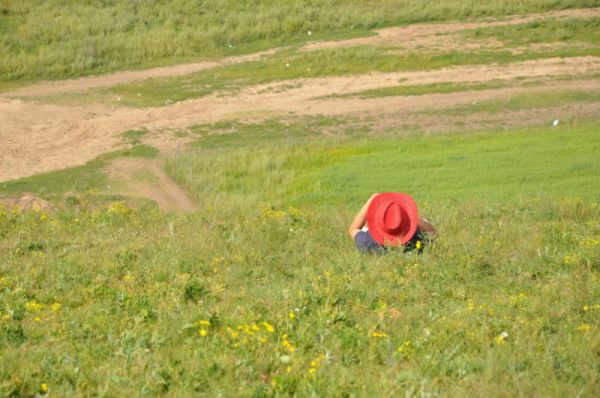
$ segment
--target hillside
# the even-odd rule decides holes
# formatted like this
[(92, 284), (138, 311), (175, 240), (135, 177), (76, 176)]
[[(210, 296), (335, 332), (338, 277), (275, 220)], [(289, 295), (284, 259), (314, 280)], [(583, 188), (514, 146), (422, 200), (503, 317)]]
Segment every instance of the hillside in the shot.
[[(599, 396), (600, 241), (600, 2), (531, 0), (480, 3), (468, 0), (353, 2), (186, 1), (70, 2), (0, 1), (0, 395), (15, 397), (50, 396), (575, 396)], [(441, 234), (421, 255), (394, 250), (381, 257), (359, 254), (346, 231), (355, 213), (373, 192), (409, 192)]]

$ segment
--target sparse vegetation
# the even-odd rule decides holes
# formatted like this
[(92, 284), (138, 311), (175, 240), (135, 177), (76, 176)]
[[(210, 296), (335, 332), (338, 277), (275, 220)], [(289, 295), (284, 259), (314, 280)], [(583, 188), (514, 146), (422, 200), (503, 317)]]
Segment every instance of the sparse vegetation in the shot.
[(361, 0), (350, 2), (335, 0), (322, 1), (317, 4), (309, 1), (276, 4), (251, 1), (230, 1), (192, 2), (173, 0), (161, 2), (132, 1), (128, 2), (73, 2), (28, 0), (24, 1), (2, 0), (0, 6), (0, 79), (5, 82), (20, 79), (54, 78), (104, 72), (118, 69), (180, 62), (200, 57), (217, 57), (313, 40), (369, 33), (369, 29), (390, 25), (422, 21), (436, 21), (543, 11), (576, 7), (598, 6), (598, 0), (519, 0), (484, 2), (472, 0), (443, 0), (424, 4), (420, 0), (379, 1), (376, 7), (369, 1)]
[(483, 90), (508, 87), (517, 82), (499, 81), (489, 81), (482, 83), (440, 83), (416, 85), (410, 85), (394, 86), (381, 88), (346, 94), (335, 94), (324, 97), (325, 99), (336, 98), (361, 98), (361, 99), (382, 97), (395, 96), (413, 96), (436, 93), (449, 93), (476, 90)]
[[(107, 161), (120, 157), (135, 157), (152, 158), (158, 156), (158, 151), (154, 148), (144, 144), (140, 144), (127, 149), (120, 150), (105, 154), (94, 159), (81, 166), (43, 173), (17, 180), (0, 182), (0, 195), (8, 196), (26, 192), (49, 198), (54, 198), (61, 197), (65, 194), (72, 192), (100, 191), (104, 190), (107, 184), (107, 176), (103, 169), (107, 165)], [(123, 134), (130, 134), (129, 131)]]
[(516, 95), (503, 99), (486, 100), (472, 104), (462, 105), (449, 108), (432, 111), (425, 111), (429, 113), (451, 115), (463, 115), (475, 112), (496, 113), (520, 110), (527, 110), (539, 108), (545, 108), (573, 103), (577, 103), (596, 102), (600, 101), (600, 92), (595, 90), (587, 91), (563, 90), (551, 91)]

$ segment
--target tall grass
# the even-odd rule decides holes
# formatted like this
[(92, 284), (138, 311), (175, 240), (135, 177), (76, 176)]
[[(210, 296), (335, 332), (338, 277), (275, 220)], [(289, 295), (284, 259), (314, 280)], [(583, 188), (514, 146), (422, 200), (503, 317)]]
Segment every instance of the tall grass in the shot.
[[(302, 203), (322, 206), (352, 203), (355, 208), (365, 193), (397, 190), (411, 192), (422, 202), (449, 201), (517, 202), (521, 197), (576, 197), (598, 200), (600, 138), (597, 133), (598, 123), (552, 127), (549, 119), (547, 126), (511, 131), (499, 131), (427, 137), (421, 135), (396, 138), (379, 138), (354, 132), (354, 137), (345, 135), (353, 124), (332, 126), (326, 137), (307, 145), (295, 144), (305, 140), (306, 130), (274, 124), (237, 125), (233, 137), (243, 137), (246, 131), (260, 131), (263, 138), (255, 134), (250, 141), (227, 140), (227, 134), (201, 137), (196, 148), (167, 164), (167, 171), (200, 202), (220, 199), (236, 204), (243, 197), (242, 204), (258, 202), (281, 206), (298, 205)], [(253, 145), (272, 137), (277, 141), (270, 145)], [(292, 137), (286, 139), (285, 131)]]
[(494, 38), (512, 46), (544, 43), (571, 42), (575, 42), (591, 44), (597, 44), (600, 40), (600, 18), (571, 18), (559, 20), (552, 20), (532, 21), (523, 25), (493, 27), (476, 29), (472, 31), (462, 32), (464, 36), (478, 39), (485, 38)]
[(448, 0), (423, 2), (419, 0), (387, 0), (374, 3), (368, 0), (342, 1), (338, 0), (285, 2), (275, 1), (236, 1), (224, 0), (205, 2), (174, 0), (161, 1), (93, 2), (28, 0), (24, 1), (2, 0), (0, 4), (0, 80), (51, 78), (80, 75), (153, 64), (173, 63), (200, 57), (215, 57), (328, 37), (389, 25), (423, 21), (435, 21), (542, 11), (575, 7), (591, 7), (600, 5), (599, 0), (520, 0), (481, 2), (473, 0)]
[[(160, 213), (154, 208), (130, 209), (120, 201), (97, 209), (85, 197), (53, 215), (0, 209), (0, 394), (4, 396), (79, 395), (339, 396), (343, 395), (542, 396), (599, 395), (597, 335), (600, 324), (600, 244), (597, 159), (598, 148), (597, 125), (542, 131), (368, 141), (331, 139), (329, 143), (288, 146), (284, 134), (276, 144), (268, 144), (269, 130), (238, 146), (221, 136), (206, 136), (211, 142), (168, 164), (168, 171), (199, 199), (200, 211), (182, 216)], [(371, 192), (393, 188), (416, 194), (421, 210), (436, 224), (442, 236), (420, 256), (397, 251), (378, 258), (359, 254), (344, 232), (353, 214)], [(543, 186), (548, 190), (540, 195), (535, 188)]]

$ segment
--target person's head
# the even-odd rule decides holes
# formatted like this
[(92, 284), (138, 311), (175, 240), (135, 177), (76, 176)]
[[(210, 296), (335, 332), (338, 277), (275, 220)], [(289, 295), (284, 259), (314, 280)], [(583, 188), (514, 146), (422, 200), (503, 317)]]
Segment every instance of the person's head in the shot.
[(386, 192), (378, 195), (371, 201), (367, 213), (367, 222), (371, 235), (376, 242), (388, 246), (398, 246), (407, 243), (415, 234), (418, 222), (418, 209), (416, 203), (412, 197), (406, 194), (395, 192)]

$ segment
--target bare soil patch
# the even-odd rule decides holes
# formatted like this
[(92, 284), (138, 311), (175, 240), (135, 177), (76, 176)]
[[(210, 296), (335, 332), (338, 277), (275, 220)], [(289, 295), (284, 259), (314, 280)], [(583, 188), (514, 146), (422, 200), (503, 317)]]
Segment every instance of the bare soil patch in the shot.
[[(563, 59), (558, 58), (501, 65), (486, 65), (466, 66), (419, 72), (383, 73), (315, 79), (303, 79), (246, 88), (237, 95), (213, 95), (158, 108), (139, 109), (91, 107), (67, 107), (29, 103), (18, 100), (0, 98), (0, 113), (2, 120), (0, 127), (0, 181), (83, 164), (101, 154), (113, 149), (122, 142), (119, 134), (128, 129), (148, 128), (151, 132), (143, 140), (155, 144), (165, 151), (175, 148), (178, 138), (174, 132), (196, 124), (210, 123), (222, 120), (260, 120), (279, 115), (342, 115), (381, 114), (399, 112), (406, 113), (425, 108), (446, 107), (483, 99), (491, 99), (516, 93), (538, 92), (543, 89), (590, 89), (598, 87), (598, 80), (579, 82), (549, 82), (546, 87), (524, 87), (445, 94), (431, 94), (415, 97), (394, 97), (363, 99), (340, 99), (318, 100), (314, 98), (335, 94), (346, 94), (366, 90), (394, 86), (401, 84), (426, 84), (444, 82), (478, 82), (519, 77), (533, 77), (544, 79), (566, 75), (574, 78), (579, 75), (600, 72), (600, 57), (579, 57)], [(285, 85), (287, 90), (278, 90), (277, 85)]]
[[(572, 9), (520, 16), (499, 20), (487, 20), (471, 22), (430, 23), (416, 24), (400, 27), (393, 27), (377, 30), (375, 36), (345, 40), (317, 42), (304, 45), (301, 51), (310, 51), (322, 49), (348, 47), (366, 45), (400, 45), (406, 48), (426, 47), (431, 48), (453, 48), (457, 46), (457, 42), (452, 37), (439, 35), (446, 33), (451, 33), (459, 31), (489, 27), (523, 24), (538, 19), (578, 17), (600, 17), (600, 8), (590, 8), (588, 9)], [(499, 43), (489, 43), (493, 46), (499, 46)]]
[(112, 161), (107, 170), (111, 181), (112, 192), (132, 197), (148, 198), (155, 201), (161, 209), (170, 211), (185, 212), (195, 210), (195, 204), (162, 169), (157, 161), (153, 160), (134, 158), (120, 158)]
[[(446, 47), (453, 48), (458, 45), (455, 39), (448, 36), (440, 36), (441, 33), (448, 33), (477, 28), (521, 24), (537, 19), (575, 17), (587, 17), (600, 16), (600, 8), (589, 8), (585, 9), (573, 9), (521, 16), (508, 17), (501, 20), (486, 20), (471, 22), (430, 23), (416, 24), (400, 27), (394, 27), (377, 30), (376, 35), (371, 37), (334, 41), (325, 41), (310, 43), (303, 46), (301, 51), (309, 51), (330, 48), (337, 48), (364, 45), (400, 45), (406, 48), (426, 47), (434, 49)], [(28, 86), (0, 93), (0, 97), (13, 97), (46, 96), (64, 93), (82, 91), (93, 88), (106, 87), (153, 78), (181, 76), (195, 72), (214, 68), (219, 66), (228, 65), (255, 60), (274, 53), (280, 49), (272, 49), (266, 51), (246, 55), (227, 57), (217, 61), (206, 61), (133, 71), (126, 71), (59, 81), (44, 81)], [(491, 42), (487, 45), (498, 47), (499, 43)], [(478, 44), (474, 47), (482, 46)]]
[(275, 53), (278, 49), (274, 49), (247, 55), (228, 57), (218, 61), (204, 61), (195, 63), (191, 63), (133, 71), (126, 71), (94, 76), (84, 77), (73, 79), (54, 81), (44, 81), (28, 86), (8, 91), (0, 94), (0, 96), (11, 97), (45, 96), (71, 92), (75, 92), (82, 91), (94, 88), (107, 87), (154, 78), (182, 76), (196, 72), (221, 66), (245, 62), (258, 59), (263, 56)]

